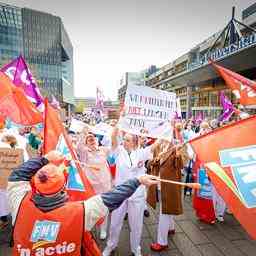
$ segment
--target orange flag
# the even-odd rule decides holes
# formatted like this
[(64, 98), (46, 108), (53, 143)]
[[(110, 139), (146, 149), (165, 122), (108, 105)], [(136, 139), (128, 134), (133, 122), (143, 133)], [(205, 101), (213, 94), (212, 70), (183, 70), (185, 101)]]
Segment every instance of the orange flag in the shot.
[(66, 188), (69, 195), (69, 199), (72, 201), (86, 200), (87, 199), (95, 194), (91, 185), (78, 161), (77, 156), (70, 142), (64, 127), (58, 116), (58, 112), (49, 104), (47, 98), (44, 103), (45, 105), (44, 135), (44, 154), (52, 150), (57, 150), (63, 154), (67, 159), (72, 159), (69, 167), (68, 168), (68, 175), (67, 184)]
[(210, 63), (214, 66), (230, 88), (242, 105), (255, 105), (256, 103), (256, 82), (246, 78), (230, 70), (220, 66), (212, 62)]
[(252, 238), (256, 239), (256, 162), (256, 138), (255, 134), (256, 126), (256, 115), (221, 128), (192, 140), (190, 142), (199, 160), (207, 169), (212, 182), (230, 209), (241, 224), (252, 237)]
[(0, 112), (3, 116), (8, 117), (14, 122), (18, 124), (27, 125), (34, 125), (39, 123), (43, 121), (42, 115), (36, 108), (27, 98), (24, 93), (23, 90), (13, 85), (11, 81), (4, 73), (0, 72)]

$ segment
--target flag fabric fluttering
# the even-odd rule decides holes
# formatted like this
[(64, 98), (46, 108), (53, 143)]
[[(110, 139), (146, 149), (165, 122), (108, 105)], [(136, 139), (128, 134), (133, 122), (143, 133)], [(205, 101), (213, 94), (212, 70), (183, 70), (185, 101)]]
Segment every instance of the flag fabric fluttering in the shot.
[(223, 127), (196, 138), (190, 141), (199, 161), (207, 168), (211, 181), (228, 206), (228, 207), (241, 224), (251, 236), (252, 238), (256, 239), (256, 181), (255, 177), (256, 159), (255, 155), (256, 149), (256, 139), (255, 135), (256, 125), (256, 116), (251, 116), (251, 117)]
[(198, 112), (195, 118), (195, 123), (197, 123), (197, 124), (202, 122), (203, 120), (203, 112), (201, 111), (199, 112)]
[(52, 97), (51, 106), (55, 108), (56, 109), (60, 109), (60, 104), (58, 100), (56, 99), (54, 95), (52, 95)]
[(34, 125), (39, 123), (43, 121), (43, 117), (42, 115), (33, 104), (29, 101), (21, 88), (15, 86), (11, 81), (4, 73), (0, 71), (0, 113), (4, 116), (10, 118), (14, 123), (24, 125)]
[(8, 75), (13, 82), (17, 87), (21, 87), (24, 90), (25, 94), (31, 102), (35, 104), (38, 110), (42, 112), (44, 107), (43, 102), (43, 98), (41, 94), (38, 86), (23, 57), (19, 55), (19, 57), (13, 60), (13, 61), (1, 68), (1, 71)]
[(79, 162), (76, 154), (68, 137), (63, 125), (59, 118), (56, 110), (49, 104), (47, 98), (45, 101), (45, 109), (44, 132), (44, 146), (43, 148), (44, 154), (52, 150), (56, 150), (62, 153), (67, 159), (71, 160), (68, 169), (67, 191), (69, 195), (69, 200), (74, 201), (85, 200), (94, 195), (94, 191), (81, 166)]
[(230, 100), (226, 97), (223, 91), (221, 91), (220, 96), (220, 102), (223, 109), (223, 111), (219, 118), (219, 121), (226, 122), (224, 121), (228, 121), (233, 114), (235, 110), (234, 106), (233, 105)]
[(104, 104), (104, 97), (103, 92), (98, 86), (96, 89), (96, 108), (102, 110), (103, 112)]
[(223, 67), (212, 62), (211, 63), (213, 66), (219, 73), (226, 83), (228, 87), (232, 90), (232, 92), (240, 102), (240, 104), (245, 105), (255, 105), (256, 103), (256, 82), (255, 82), (240, 75), (230, 70)]

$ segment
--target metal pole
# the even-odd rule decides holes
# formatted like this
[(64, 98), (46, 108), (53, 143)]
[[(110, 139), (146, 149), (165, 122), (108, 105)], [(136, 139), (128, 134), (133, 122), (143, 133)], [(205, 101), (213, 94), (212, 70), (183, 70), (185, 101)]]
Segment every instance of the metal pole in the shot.
[(248, 26), (245, 24), (235, 19), (234, 20), (234, 21), (242, 26), (243, 26), (248, 29), (254, 32), (255, 33), (256, 33), (256, 29), (255, 31), (252, 27)]
[(216, 44), (219, 39), (220, 39), (223, 34), (227, 29), (230, 25), (230, 22), (229, 22), (220, 34), (213, 44), (209, 49), (207, 52), (207, 56), (209, 53), (213, 48)]
[(232, 20), (236, 19), (235, 18), (235, 6), (233, 6), (232, 9)]

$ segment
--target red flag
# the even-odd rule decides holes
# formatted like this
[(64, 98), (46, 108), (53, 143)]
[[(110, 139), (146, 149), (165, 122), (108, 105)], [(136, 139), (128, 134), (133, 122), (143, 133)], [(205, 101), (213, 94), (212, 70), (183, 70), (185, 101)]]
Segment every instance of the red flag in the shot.
[(256, 126), (256, 115), (224, 127), (189, 141), (194, 149), (200, 162), (204, 164), (208, 169), (208, 173), (219, 194), (221, 195), (234, 215), (251, 236), (256, 240), (256, 175), (255, 171), (256, 167), (256, 138), (255, 134)]
[(43, 121), (42, 115), (30, 101), (26, 97), (23, 90), (13, 85), (13, 84), (10, 80), (4, 73), (0, 72), (0, 110), (1, 114), (10, 118), (14, 122), (18, 124), (27, 125), (32, 125), (37, 124)]
[(65, 156), (68, 158), (72, 158), (69, 168), (68, 172), (67, 189), (69, 196), (70, 200), (74, 201), (85, 200), (94, 195), (93, 189), (83, 170), (78, 162), (78, 159), (75, 153), (69, 140), (63, 125), (59, 118), (56, 110), (49, 104), (47, 98), (45, 101), (45, 110), (44, 133), (44, 154), (52, 150), (57, 150), (61, 152)]
[(256, 103), (256, 82), (255, 82), (240, 75), (230, 70), (220, 66), (212, 62), (211, 61), (212, 64), (217, 70), (235, 95), (242, 105), (255, 105)]

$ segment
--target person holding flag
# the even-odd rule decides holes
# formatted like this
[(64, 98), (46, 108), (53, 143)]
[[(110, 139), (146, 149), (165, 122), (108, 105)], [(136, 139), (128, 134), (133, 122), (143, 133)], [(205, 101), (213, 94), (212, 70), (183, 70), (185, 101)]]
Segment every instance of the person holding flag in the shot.
[(100, 256), (101, 253), (94, 241), (90, 239), (88, 231), (107, 214), (120, 206), (122, 202), (132, 195), (141, 184), (148, 186), (159, 183), (147, 174), (137, 178), (130, 179), (126, 182), (118, 186), (113, 190), (109, 192), (94, 196), (85, 201), (69, 202), (65, 188), (66, 186), (66, 180), (65, 169), (63, 172), (63, 165), (64, 157), (56, 151), (51, 151), (44, 156), (31, 159), (24, 163), (13, 171), (9, 178), (8, 187), (8, 195), (14, 227), (13, 237), (14, 241), (13, 256), (28, 255), (59, 255), (82, 256)]
[[(159, 198), (160, 206), (160, 210), (158, 227), (157, 236), (157, 242), (151, 244), (151, 250), (158, 252), (162, 251), (168, 248), (168, 234), (175, 234), (174, 215), (179, 215), (183, 213), (181, 190), (181, 187), (176, 185), (161, 182), (159, 186), (153, 186), (149, 188), (148, 193), (147, 201), (152, 208), (156, 209), (157, 198)], [(181, 171), (188, 157), (187, 155), (186, 148), (181, 148), (173, 143), (165, 140), (163, 140), (159, 146), (154, 150), (154, 157), (147, 165), (149, 174), (160, 177), (160, 179), (176, 181), (180, 182), (182, 176)]]

